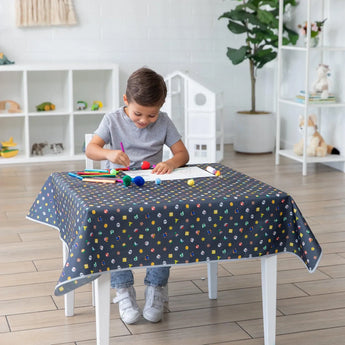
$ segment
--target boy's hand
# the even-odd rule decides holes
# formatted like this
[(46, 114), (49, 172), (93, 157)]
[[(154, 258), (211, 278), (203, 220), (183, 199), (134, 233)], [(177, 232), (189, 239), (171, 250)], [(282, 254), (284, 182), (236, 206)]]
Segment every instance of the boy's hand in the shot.
[(130, 161), (128, 155), (122, 151), (120, 150), (109, 150), (109, 152), (107, 152), (106, 159), (111, 162), (117, 164), (127, 167), (130, 165)]
[(174, 169), (173, 166), (166, 162), (161, 162), (156, 165), (156, 166), (152, 171), (152, 173), (159, 174), (157, 175), (163, 174), (167, 174), (171, 173)]

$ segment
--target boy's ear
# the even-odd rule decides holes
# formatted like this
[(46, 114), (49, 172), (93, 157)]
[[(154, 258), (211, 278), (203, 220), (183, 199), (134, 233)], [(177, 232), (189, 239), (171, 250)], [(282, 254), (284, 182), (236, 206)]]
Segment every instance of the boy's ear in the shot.
[(126, 94), (123, 95), (123, 100), (126, 105), (128, 106), (128, 100)]

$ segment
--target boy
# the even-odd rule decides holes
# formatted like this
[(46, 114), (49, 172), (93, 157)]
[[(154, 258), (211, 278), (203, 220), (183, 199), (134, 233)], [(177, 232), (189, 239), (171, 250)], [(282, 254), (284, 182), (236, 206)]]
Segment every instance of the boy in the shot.
[[(122, 167), (139, 168), (144, 160), (155, 166), (153, 172), (157, 174), (171, 173), (174, 169), (184, 165), (189, 161), (189, 153), (181, 140), (181, 136), (167, 114), (159, 111), (165, 101), (167, 91), (164, 79), (158, 74), (149, 68), (140, 68), (128, 78), (126, 92), (123, 98), (125, 105), (116, 111), (105, 115), (89, 144), (86, 149), (86, 155), (92, 160), (107, 160), (106, 164), (109, 169)], [(167, 285), (170, 267), (149, 267), (146, 272), (145, 283), (146, 287), (145, 294), (145, 305), (143, 311), (144, 318), (152, 322), (159, 322), (163, 315), (164, 303), (168, 301)], [(140, 317), (140, 311), (136, 301), (133, 275), (131, 270), (120, 270), (113, 273), (111, 277), (111, 287), (117, 289), (117, 295), (114, 299), (114, 303), (118, 302), (120, 315), (124, 323), (131, 324), (137, 322)], [(173, 154), (172, 158), (162, 162), (162, 156), (164, 143), (168, 146)], [(110, 149), (103, 148), (105, 144), (110, 144)], [(122, 142), (125, 152), (121, 148)]]

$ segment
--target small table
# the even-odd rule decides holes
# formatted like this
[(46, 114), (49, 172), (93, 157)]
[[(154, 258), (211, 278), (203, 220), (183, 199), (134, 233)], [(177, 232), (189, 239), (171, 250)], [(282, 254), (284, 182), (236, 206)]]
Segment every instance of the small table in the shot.
[[(53, 173), (46, 181), (29, 212), (28, 218), (57, 228), (61, 238), (68, 248), (65, 264), (55, 290), (55, 295), (62, 295), (94, 280), (96, 284), (96, 313), (97, 345), (109, 344), (110, 282), (110, 270), (157, 265), (173, 265), (206, 262), (214, 268), (218, 261), (261, 257), (265, 340), (265, 345), (273, 345), (275, 341), (276, 293), (276, 275), (277, 267), (276, 254), (283, 252), (293, 253), (303, 260), (310, 273), (316, 269), (322, 253), (321, 248), (292, 197), (286, 193), (258, 180), (219, 164), (215, 164), (214, 168), (221, 171), (221, 176), (196, 178), (194, 186), (188, 185), (186, 180), (169, 180), (157, 185), (153, 182), (147, 182), (141, 187), (134, 185), (127, 187), (120, 184), (105, 184), (86, 182), (69, 176), (67, 172)], [(216, 271), (211, 269), (210, 279), (216, 279)], [(199, 164), (200, 168), (205, 169), (207, 165)]]

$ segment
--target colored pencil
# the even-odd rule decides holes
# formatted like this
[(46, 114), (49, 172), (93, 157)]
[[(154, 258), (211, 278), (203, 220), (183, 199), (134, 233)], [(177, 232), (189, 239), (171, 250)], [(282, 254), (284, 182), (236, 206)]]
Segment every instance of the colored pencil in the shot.
[(115, 174), (106, 173), (98, 172), (77, 172), (78, 175), (87, 176), (115, 176)]
[(104, 183), (109, 183), (114, 184), (118, 182), (120, 183), (123, 181), (116, 179), (117, 180), (111, 179), (104, 179), (88, 178), (83, 178), (83, 183), (84, 181), (87, 182)]
[(69, 172), (68, 175), (72, 177), (77, 178), (81, 180), (84, 179), (82, 177), (76, 174)]
[(109, 170), (107, 169), (86, 169), (83, 171), (88, 172), (93, 172), (98, 173), (96, 172), (101, 173), (109, 173)]

